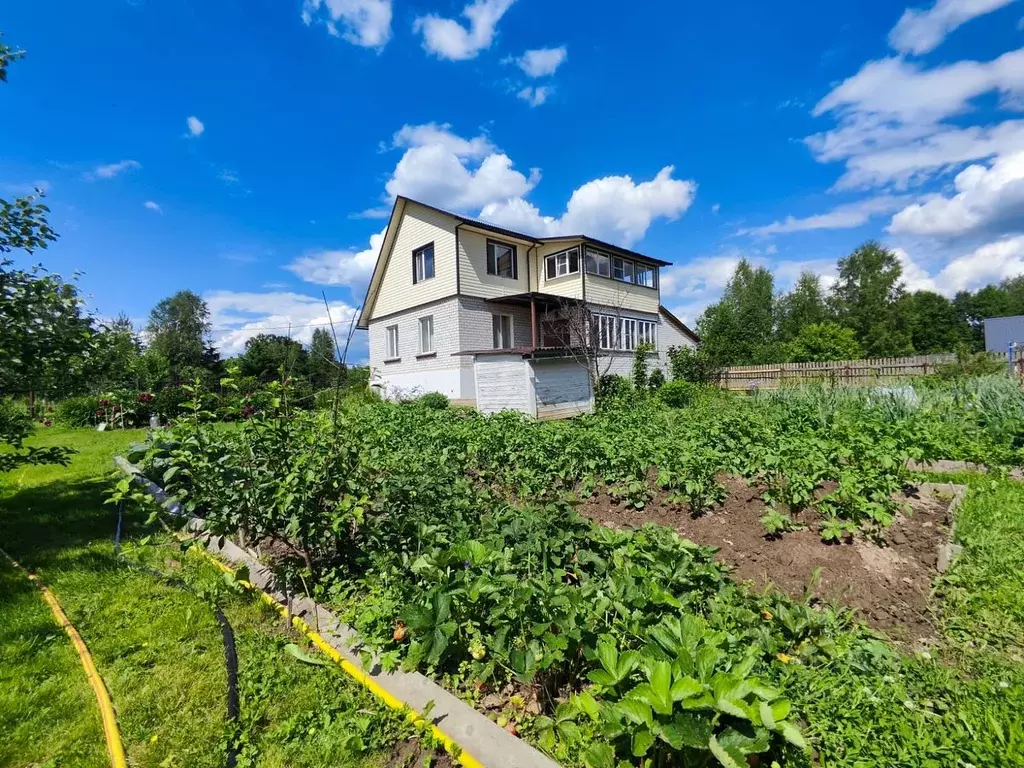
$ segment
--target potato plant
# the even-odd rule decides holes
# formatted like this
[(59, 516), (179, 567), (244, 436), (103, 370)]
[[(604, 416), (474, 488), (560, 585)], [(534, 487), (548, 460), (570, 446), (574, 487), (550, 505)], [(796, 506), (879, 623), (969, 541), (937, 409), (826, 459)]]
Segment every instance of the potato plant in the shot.
[[(511, 705), (510, 725), (568, 766), (750, 764), (802, 754), (799, 716), (772, 682), (786, 663), (827, 664), (851, 644), (875, 642), (854, 630), (850, 617), (793, 603), (777, 595), (754, 595), (735, 585), (713, 560), (713, 553), (655, 525), (628, 533), (595, 526), (574, 512), (574, 501), (601, 488), (622, 491), (626, 502), (645, 503), (658, 485), (696, 513), (712, 508), (722, 497), (721, 474), (730, 472), (762, 485), (772, 502), (793, 511), (813, 506), (823, 515), (822, 537), (841, 538), (886, 527), (896, 510), (892, 497), (905, 478), (905, 459), (971, 454), (1008, 455), (1014, 451), (970, 412), (959, 430), (912, 410), (894, 417), (859, 401), (828, 400), (823, 408), (798, 399), (719, 400), (681, 411), (652, 403), (557, 423), (536, 423), (511, 413), (485, 417), (461, 410), (435, 410), (417, 403), (347, 402), (336, 415), (294, 410), (284, 385), (269, 404), (231, 429), (208, 423), (198, 402), (189, 403), (193, 416), (153, 441), (146, 463), (148, 472), (223, 535), (232, 535), (271, 555), (287, 584), (332, 603), (361, 636), (362, 650), (388, 668), (415, 668), (434, 676), (473, 702), (497, 690), (536, 702), (532, 710)], [(786, 523), (782, 511), (768, 522), (782, 531)], [(1017, 434), (1001, 421), (999, 435)]]

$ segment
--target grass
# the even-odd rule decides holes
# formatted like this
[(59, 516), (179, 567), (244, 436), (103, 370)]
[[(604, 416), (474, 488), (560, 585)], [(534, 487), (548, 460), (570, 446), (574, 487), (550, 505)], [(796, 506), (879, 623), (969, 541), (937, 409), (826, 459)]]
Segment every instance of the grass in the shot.
[(781, 682), (809, 724), (809, 730), (819, 750), (820, 766), (919, 766), (926, 768), (1001, 766), (1024, 766), (1024, 505), (1024, 484), (967, 473), (959, 477), (935, 476), (936, 481), (965, 483), (971, 490), (956, 516), (957, 537), (966, 548), (951, 570), (936, 583), (934, 604), (939, 632), (931, 647), (913, 654), (898, 653), (880, 642), (867, 653), (839, 655), (833, 662), (817, 668), (793, 668)]
[[(118, 562), (113, 554), (114, 508), (102, 504), (114, 456), (142, 437), (142, 432), (51, 431), (40, 434), (33, 443), (70, 445), (78, 451), (69, 467), (26, 467), (0, 478), (0, 540), (4, 549), (34, 571), (50, 587), (85, 640), (110, 691), (131, 765), (158, 768), (223, 766), (230, 733), (226, 720), (226, 674), (220, 632), (207, 601)], [(285, 652), (286, 644), (304, 642), (284, 628), (277, 614), (248, 595), (234, 593), (215, 568), (195, 553), (183, 552), (175, 539), (146, 529), (142, 518), (127, 519), (124, 554), (193, 583), (201, 595), (217, 597), (235, 631), (238, 648), (241, 715), (239, 730), (240, 767), (329, 766), (365, 768), (386, 764), (396, 743), (412, 735), (407, 726), (335, 667), (305, 664)], [(97, 705), (72, 647), (25, 576), (5, 564), (0, 569), (0, 766), (90, 767), (108, 765)]]

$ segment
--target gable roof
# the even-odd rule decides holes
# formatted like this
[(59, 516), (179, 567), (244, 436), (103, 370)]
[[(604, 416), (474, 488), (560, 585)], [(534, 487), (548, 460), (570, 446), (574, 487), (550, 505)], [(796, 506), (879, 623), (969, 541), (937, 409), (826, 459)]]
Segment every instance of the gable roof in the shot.
[(691, 338), (696, 343), (700, 344), (700, 339), (698, 335), (684, 323), (680, 320), (663, 305), (659, 305), (659, 312), (664, 315), (666, 319), (680, 331)]
[[(495, 234), (539, 245), (570, 240), (581, 240), (617, 254), (638, 258), (661, 267), (671, 266), (671, 262), (660, 260), (583, 234), (541, 238), (501, 227), (476, 219), (471, 218), (400, 195), (396, 198), (381, 247), (362, 306), (356, 328), (364, 330), (368, 328), (370, 311), (376, 299), (400, 220), (404, 214), (407, 204), (411, 203), (451, 218), (458, 222), (457, 226), (463, 225)], [(674, 317), (672, 318), (687, 333), (696, 339), (696, 335)]]

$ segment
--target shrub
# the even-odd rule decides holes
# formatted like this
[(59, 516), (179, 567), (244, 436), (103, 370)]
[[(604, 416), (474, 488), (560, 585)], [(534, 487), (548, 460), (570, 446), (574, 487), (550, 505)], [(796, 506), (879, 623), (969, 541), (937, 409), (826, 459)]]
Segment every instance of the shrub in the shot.
[(94, 425), (98, 419), (97, 412), (101, 409), (99, 403), (100, 398), (96, 396), (79, 396), (65, 399), (55, 407), (54, 418), (57, 423), (63, 426), (74, 428), (88, 427)]
[(658, 391), (665, 383), (665, 376), (662, 370), (656, 367), (650, 374), (648, 378), (648, 386), (651, 391)]
[(606, 374), (600, 378), (597, 389), (596, 395), (597, 405), (602, 406), (616, 400), (628, 398), (632, 392), (632, 387), (628, 379), (615, 374)]
[(160, 415), (164, 421), (175, 419), (181, 415), (181, 403), (191, 399), (190, 394), (183, 388), (179, 386), (172, 386), (163, 389), (156, 393), (152, 402), (153, 410)]
[(692, 405), (701, 392), (701, 387), (694, 383), (688, 381), (676, 380), (664, 384), (658, 392), (658, 396), (665, 405), (674, 408), (685, 408)]
[(450, 404), (449, 398), (442, 394), (437, 392), (429, 392), (418, 398), (416, 402), (427, 408), (435, 410), (443, 410), (448, 408)]
[(0, 436), (11, 436), (21, 434), (27, 434), (31, 429), (31, 420), (27, 410), (23, 405), (9, 398), (0, 398)]
[(961, 343), (955, 348), (955, 361), (936, 366), (936, 373), (942, 380), (953, 380), (976, 376), (986, 376), (1007, 372), (1008, 368), (1007, 357), (1000, 355), (994, 355), (987, 352), (972, 352), (967, 345)]
[(673, 347), (668, 350), (670, 372), (673, 380), (686, 381), (701, 384), (708, 384), (716, 380), (718, 375), (718, 369), (703, 349), (692, 349), (688, 347)]
[(645, 391), (648, 387), (648, 354), (652, 352), (654, 348), (650, 343), (645, 342), (637, 345), (634, 356), (632, 371), (632, 378), (634, 387), (638, 392)]

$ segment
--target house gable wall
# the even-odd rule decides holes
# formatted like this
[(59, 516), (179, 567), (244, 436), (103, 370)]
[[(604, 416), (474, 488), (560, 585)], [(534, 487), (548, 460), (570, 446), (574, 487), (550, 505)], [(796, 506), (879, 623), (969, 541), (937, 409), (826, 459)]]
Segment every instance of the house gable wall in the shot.
[[(393, 245), (388, 255), (379, 289), (369, 315), (370, 321), (457, 294), (458, 285), (456, 267), (456, 226), (458, 221), (453, 217), (409, 201), (399, 222)], [(413, 251), (430, 243), (434, 245), (435, 277), (417, 283), (413, 282), (412, 256)]]

